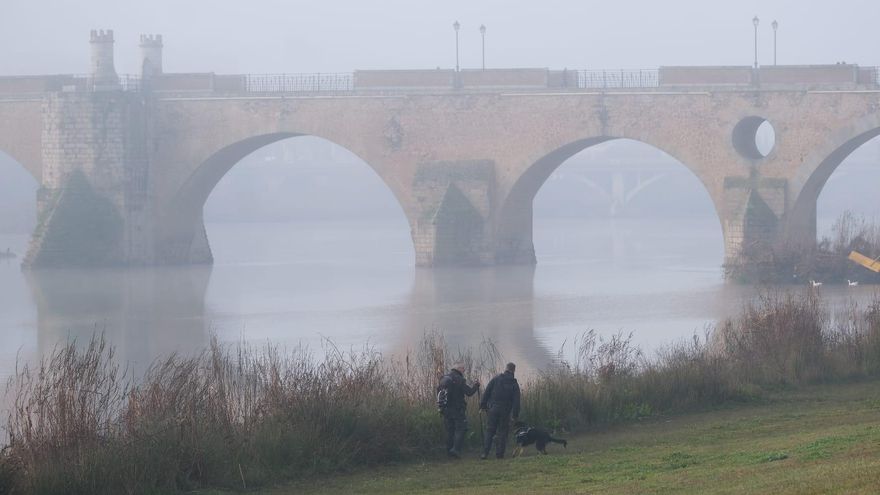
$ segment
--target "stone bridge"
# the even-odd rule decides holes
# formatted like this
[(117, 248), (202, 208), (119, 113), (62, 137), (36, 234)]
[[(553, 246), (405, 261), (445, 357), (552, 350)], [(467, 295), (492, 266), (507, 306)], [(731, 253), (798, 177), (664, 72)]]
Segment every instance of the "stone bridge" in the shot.
[[(210, 263), (212, 257), (202, 218), (203, 205), (216, 184), (244, 156), (275, 141), (300, 136), (318, 136), (348, 149), (370, 165), (393, 192), (410, 223), (417, 265), (533, 264), (532, 201), (541, 186), (561, 163), (581, 150), (615, 138), (644, 142), (673, 156), (699, 178), (712, 200), (724, 234), (726, 261), (735, 262), (746, 247), (768, 248), (775, 243), (815, 243), (816, 199), (829, 176), (850, 152), (880, 133), (880, 92), (876, 69), (852, 65), (744, 67), (665, 67), (650, 71), (556, 71), (540, 69), (357, 71), (352, 74), (267, 76), (163, 73), (161, 36), (141, 36), (143, 74), (119, 77), (113, 67), (113, 31), (91, 32), (92, 68), (86, 76), (20, 76), (0, 78), (0, 148), (19, 162), (39, 181), (39, 219), (24, 266)], [(756, 145), (756, 133), (765, 121), (774, 126), (775, 146), (766, 154)]]

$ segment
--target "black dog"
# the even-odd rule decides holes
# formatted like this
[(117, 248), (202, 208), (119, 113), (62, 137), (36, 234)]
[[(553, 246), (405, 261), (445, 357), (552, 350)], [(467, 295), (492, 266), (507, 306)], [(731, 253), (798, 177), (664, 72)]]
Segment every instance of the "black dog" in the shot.
[(514, 453), (514, 458), (523, 452), (523, 448), (534, 443), (538, 451), (543, 454), (547, 454), (545, 449), (547, 444), (551, 443), (558, 443), (562, 444), (564, 448), (567, 447), (567, 440), (554, 438), (546, 431), (539, 428), (531, 427), (518, 420), (514, 425), (515, 429), (515, 439), (517, 447)]

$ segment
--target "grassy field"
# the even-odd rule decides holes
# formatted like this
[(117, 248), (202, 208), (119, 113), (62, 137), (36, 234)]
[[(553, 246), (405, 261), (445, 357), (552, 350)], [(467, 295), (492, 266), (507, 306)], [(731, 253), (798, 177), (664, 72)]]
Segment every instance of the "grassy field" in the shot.
[(552, 444), (546, 457), (528, 449), (525, 456), (514, 459), (480, 461), (473, 451), (464, 460), (405, 464), (371, 469), (284, 486), (269, 492), (275, 495), (301, 493), (407, 493), (531, 494), (542, 493), (864, 493), (880, 492), (880, 380), (866, 383), (815, 386), (776, 394), (761, 402), (738, 404), (707, 412), (647, 420), (570, 438), (568, 450)]

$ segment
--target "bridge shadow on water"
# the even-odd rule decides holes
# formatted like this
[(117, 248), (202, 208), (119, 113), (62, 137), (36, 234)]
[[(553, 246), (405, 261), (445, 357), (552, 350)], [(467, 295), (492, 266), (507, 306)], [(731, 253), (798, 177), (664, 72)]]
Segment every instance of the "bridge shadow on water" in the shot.
[(400, 353), (416, 350), (426, 332), (438, 332), (455, 355), (457, 350), (476, 350), (485, 342), (491, 342), (504, 360), (516, 362), (523, 374), (548, 367), (554, 356), (535, 336), (534, 306), (534, 288), (535, 266), (528, 265), (500, 267), (417, 269), (415, 273), (408, 320), (393, 352)]
[[(199, 351), (208, 345), (215, 316), (206, 297), (214, 269), (208, 266), (158, 268), (83, 270), (41, 270), (25, 272), (25, 280), (31, 292), (36, 309), (35, 358), (48, 355), (56, 346), (74, 340), (84, 347), (95, 333), (102, 333), (116, 349), (118, 362), (126, 364), (134, 377), (141, 376), (155, 359), (175, 353), (184, 355)], [(371, 331), (370, 342), (387, 354), (399, 355), (418, 349), (425, 334), (434, 331), (441, 333), (451, 350), (477, 350), (483, 342), (491, 341), (504, 359), (517, 362), (523, 372), (544, 368), (552, 361), (552, 354), (534, 335), (534, 266), (454, 269), (414, 269), (411, 288), (400, 313), (380, 304), (378, 309), (385, 314)], [(334, 335), (322, 333), (327, 329), (308, 328), (308, 320), (299, 321), (297, 316), (278, 312), (272, 325), (276, 328), (267, 341), (287, 349), (324, 338), (335, 341)], [(233, 335), (261, 346), (261, 336), (230, 332), (220, 320), (217, 330), (221, 341), (232, 341)], [(236, 290), (249, 290), (245, 285)], [(309, 345), (314, 351), (320, 346)]]
[(39, 270), (24, 273), (37, 309), (37, 327), (36, 350), (40, 356), (46, 356), (57, 346), (75, 339), (79, 345), (85, 346), (94, 335), (103, 333), (107, 341), (115, 347), (119, 362), (125, 364), (134, 377), (141, 376), (155, 358), (175, 353), (186, 354), (199, 351), (207, 345), (209, 337), (205, 323), (205, 296), (212, 269), (209, 265), (192, 267), (84, 270)]

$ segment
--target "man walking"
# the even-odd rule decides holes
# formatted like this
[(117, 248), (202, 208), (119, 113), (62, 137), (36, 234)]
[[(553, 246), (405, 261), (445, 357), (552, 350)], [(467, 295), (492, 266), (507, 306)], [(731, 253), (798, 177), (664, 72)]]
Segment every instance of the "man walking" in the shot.
[(462, 445), (467, 426), (466, 407), (466, 396), (470, 397), (478, 390), (480, 385), (479, 381), (475, 380), (472, 386), (467, 385), (463, 375), (465, 369), (463, 364), (457, 362), (447, 374), (443, 376), (438, 387), (438, 406), (443, 417), (446, 430), (446, 449), (449, 456), (455, 458), (460, 458)]
[(488, 411), (488, 424), (484, 447), (481, 459), (487, 458), (492, 445), (493, 438), (497, 430), (498, 436), (496, 443), (496, 458), (500, 459), (504, 457), (511, 418), (516, 422), (520, 409), (520, 389), (517, 381), (514, 376), (516, 367), (514, 363), (507, 363), (504, 373), (496, 376), (489, 382), (481, 401), (480, 408)]

